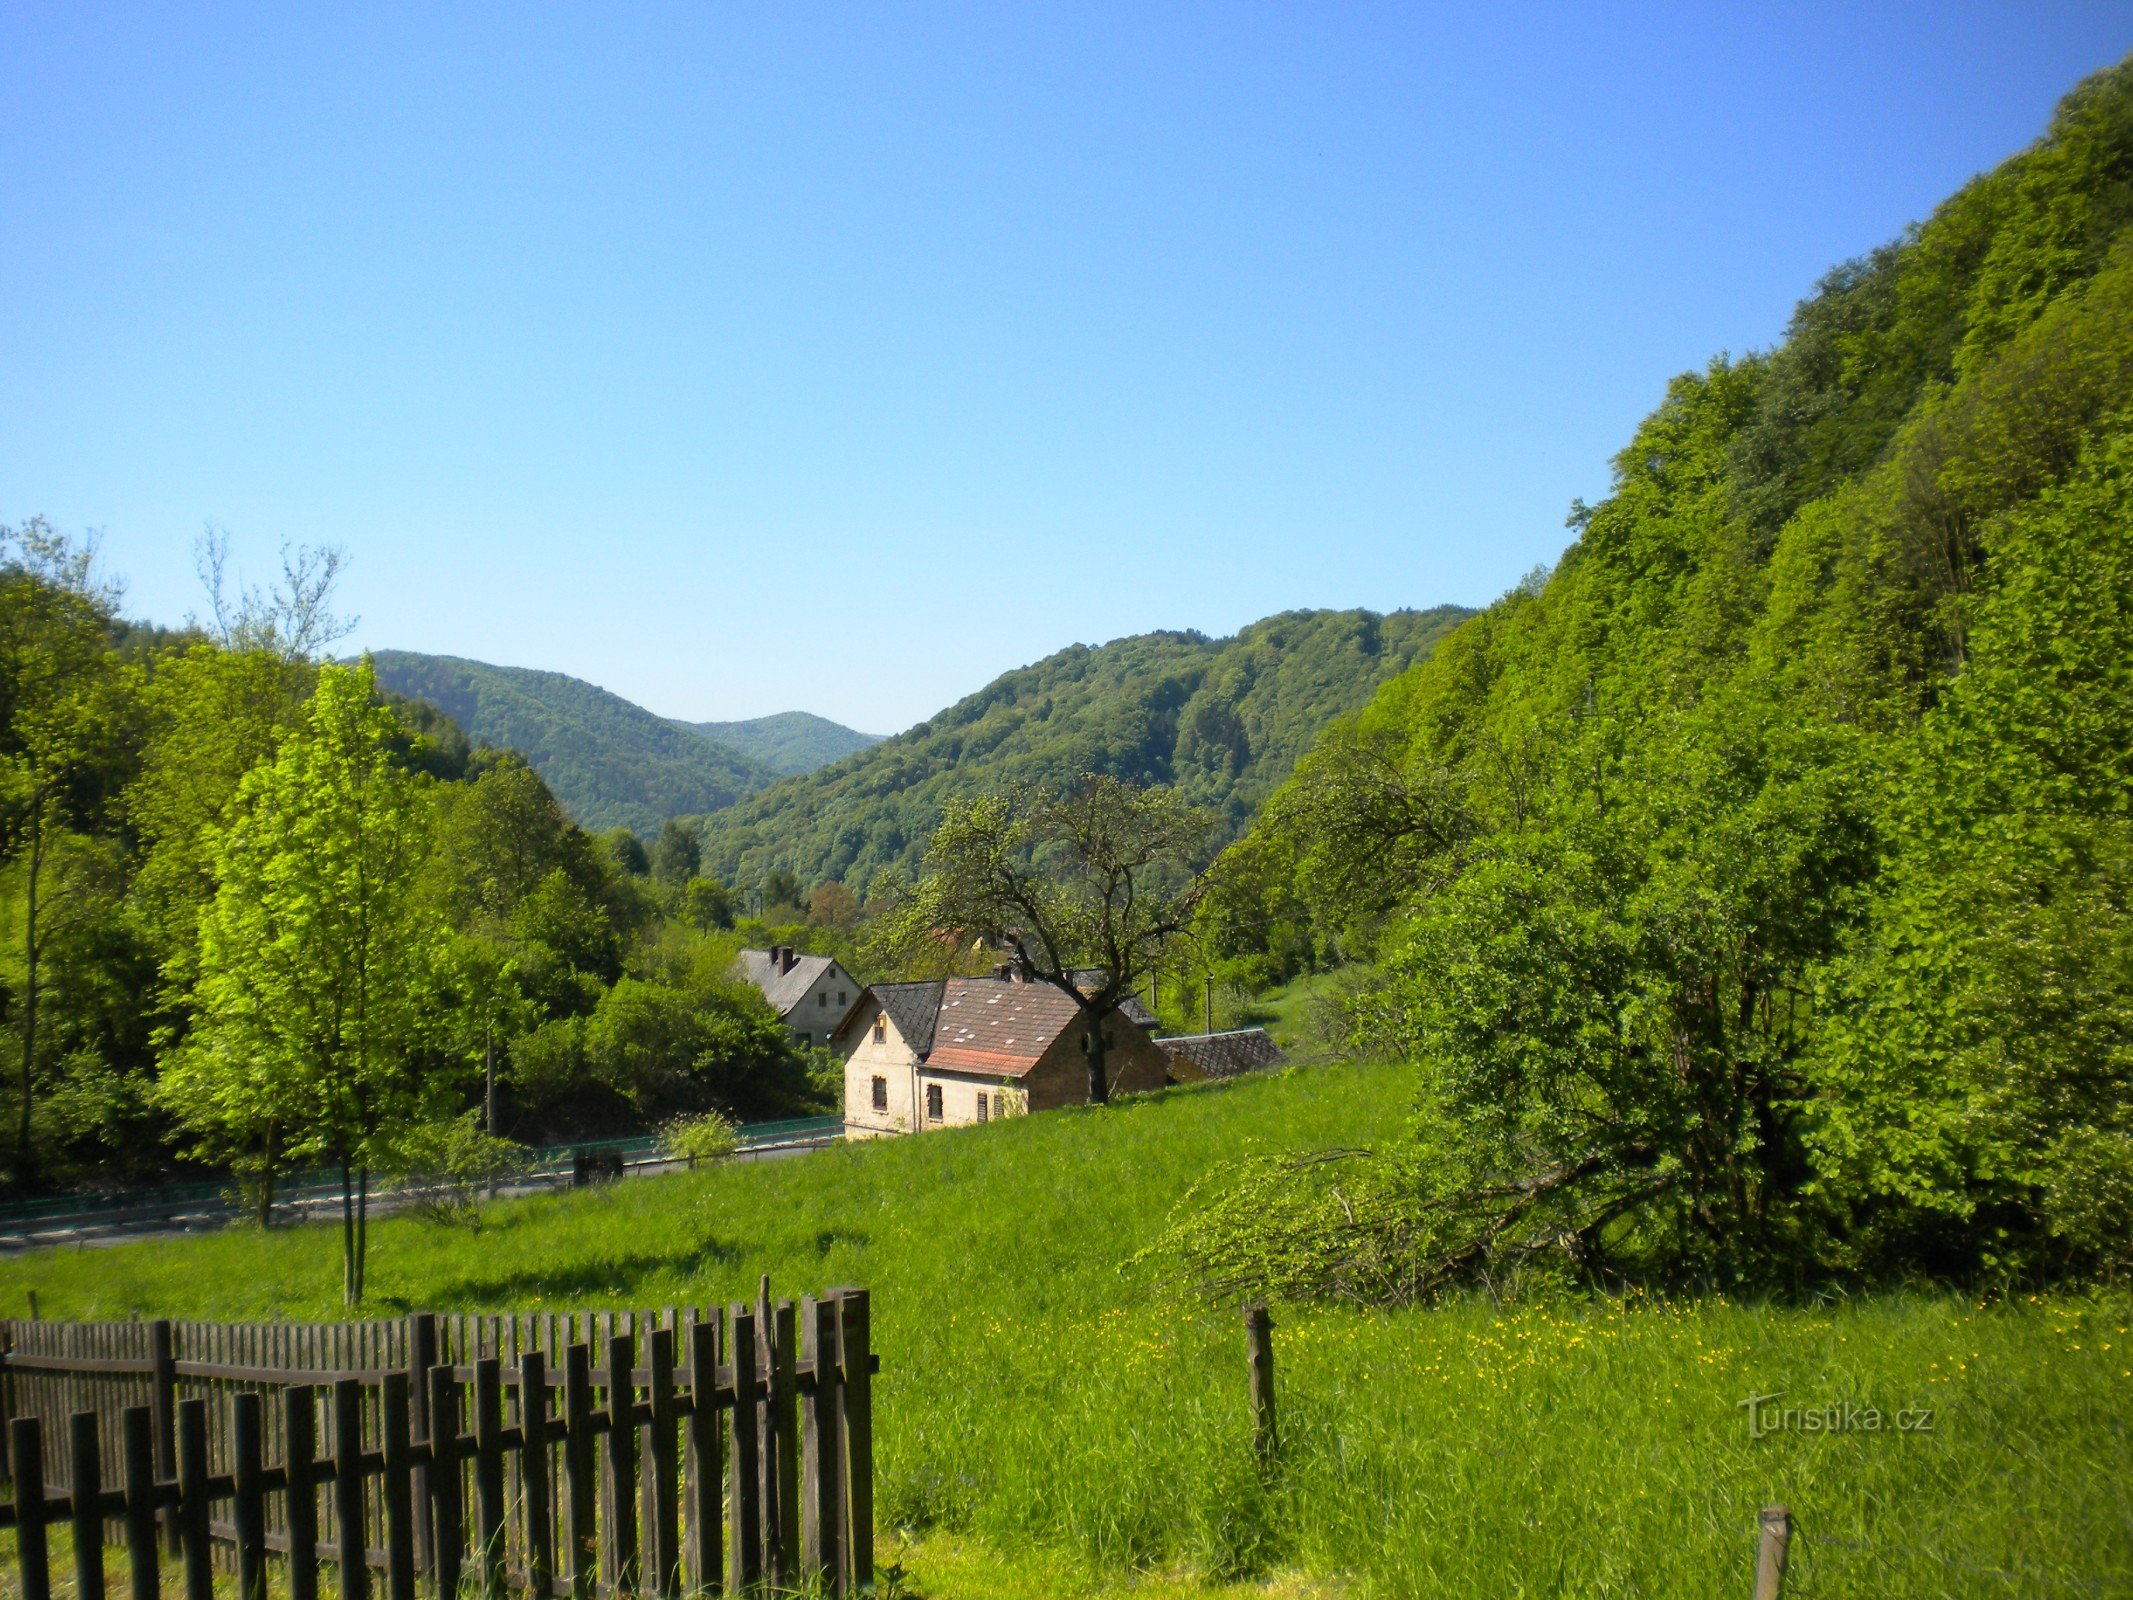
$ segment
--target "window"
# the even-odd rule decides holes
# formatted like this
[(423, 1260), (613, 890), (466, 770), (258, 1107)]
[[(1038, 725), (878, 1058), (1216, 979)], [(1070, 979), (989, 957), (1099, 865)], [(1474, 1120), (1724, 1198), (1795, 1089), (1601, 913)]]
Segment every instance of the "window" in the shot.
[(829, 1004), (829, 995), (827, 990), (818, 993), (818, 1004), (822, 1007), (826, 1008)]
[(987, 1093), (981, 1091), (976, 1094), (976, 1119), (978, 1123), (983, 1124), (988, 1122), (990, 1117), (990, 1098)]
[(837, 1004), (842, 1007), (848, 1004), (847, 991), (838, 991), (837, 998)]
[(886, 1077), (876, 1075), (871, 1078), (871, 1105), (874, 1110), (885, 1111), (888, 1106), (888, 1089)]
[(943, 1120), (943, 1090), (939, 1084), (929, 1084), (926, 1089), (926, 1099), (927, 1117), (929, 1121), (938, 1122)]
[(885, 1043), (886, 1035), (886, 1015), (877, 1015), (873, 1021), (873, 1038), (876, 1043)]

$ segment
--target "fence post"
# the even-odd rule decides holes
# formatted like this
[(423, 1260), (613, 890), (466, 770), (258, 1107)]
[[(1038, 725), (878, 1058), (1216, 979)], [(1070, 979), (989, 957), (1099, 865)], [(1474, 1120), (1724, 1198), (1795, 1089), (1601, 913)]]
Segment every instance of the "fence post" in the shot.
[(637, 1518), (636, 1408), (634, 1402), (634, 1336), (623, 1333), (610, 1335), (607, 1342), (608, 1426), (604, 1435), (605, 1455), (604, 1487), (607, 1497), (600, 1569), (612, 1594), (636, 1589), (640, 1570)]
[(678, 1490), (678, 1418), (675, 1393), (675, 1329), (660, 1326), (649, 1334), (647, 1359), (649, 1381), (647, 1399), (649, 1414), (648, 1483), (649, 1501), (645, 1509), (647, 1540), (645, 1560), (652, 1567), (650, 1589), (668, 1600), (680, 1595), (680, 1528)]
[[(437, 1357), (437, 1319), (434, 1313), (410, 1313), (406, 1321), (406, 1331), (412, 1440), (427, 1443), (432, 1437), (430, 1421), (430, 1374)], [(412, 1485), (414, 1558), (419, 1568), (427, 1570), (433, 1561), (428, 1467), (418, 1460)]]
[(413, 1535), (412, 1455), (409, 1386), (405, 1372), (386, 1372), (381, 1383), (381, 1429), (382, 1507), (385, 1519), (384, 1538), (389, 1600), (415, 1600), (416, 1586)]
[(841, 1511), (837, 1425), (839, 1411), (837, 1302), (806, 1295), (801, 1302), (800, 1328), (812, 1382), (802, 1407), (801, 1582), (820, 1581), (834, 1593), (843, 1593), (840, 1529)]
[(368, 1600), (369, 1584), (362, 1443), (362, 1397), (360, 1381), (344, 1377), (335, 1381), (333, 1390), (335, 1423), (335, 1472), (334, 1495), (337, 1529), (337, 1573), (341, 1600)]
[(503, 1593), (504, 1581), (506, 1511), (501, 1359), (493, 1354), (475, 1362), (474, 1417), (477, 1551), (484, 1595), (494, 1600)]
[(570, 1581), (572, 1600), (591, 1600), (596, 1586), (596, 1503), (595, 1460), (590, 1375), (590, 1347), (576, 1342), (566, 1350), (565, 1379), (565, 1447), (568, 1498), (567, 1519), (571, 1565)]
[(744, 1592), (761, 1574), (761, 1482), (759, 1474), (760, 1418), (762, 1414), (754, 1315), (744, 1306), (736, 1305), (729, 1311), (730, 1331), (728, 1346), (735, 1397), (729, 1416), (732, 1493), (728, 1543), (730, 1570), (728, 1587), (736, 1593)]
[(156, 1517), (156, 1483), (152, 1411), (147, 1405), (127, 1408), (122, 1416), (125, 1498), (125, 1540), (129, 1559), (131, 1600), (160, 1600), (160, 1555)]
[(1780, 1600), (1788, 1557), (1792, 1529), (1789, 1509), (1781, 1505), (1763, 1508), (1759, 1517), (1760, 1533), (1755, 1590), (1755, 1600)]
[[(170, 1320), (158, 1320), (150, 1326), (150, 1404), (153, 1422), (154, 1465), (157, 1476), (167, 1481), (176, 1477), (175, 1409), (177, 1396), (173, 1328)], [(169, 1507), (163, 1518), (165, 1553), (175, 1555), (179, 1548), (179, 1515), (177, 1506)]]
[(462, 1477), (459, 1467), (459, 1388), (453, 1368), (440, 1364), (429, 1369), (429, 1398), (428, 1482), (431, 1508), (432, 1572), (438, 1596), (457, 1597), (465, 1544), (460, 1497)]
[(177, 1508), (187, 1600), (214, 1600), (210, 1521), (207, 1402), (193, 1397), (178, 1403), (176, 1417), (179, 1503)]
[(1262, 1467), (1270, 1465), (1279, 1449), (1276, 1424), (1274, 1367), (1270, 1313), (1264, 1303), (1247, 1306), (1245, 1314), (1253, 1414), (1253, 1446), (1255, 1455)]
[(522, 1444), (519, 1479), (522, 1487), (524, 1558), (528, 1590), (545, 1600), (552, 1595), (554, 1574), (547, 1381), (543, 1353), (537, 1349), (527, 1349), (520, 1354), (519, 1409)]
[(265, 1539), (265, 1510), (262, 1477), (264, 1463), (262, 1399), (256, 1391), (244, 1391), (231, 1396), (233, 1523), (237, 1552), (238, 1600), (266, 1600)]
[(838, 1328), (840, 1478), (844, 1495), (843, 1518), (844, 1579), (847, 1594), (868, 1589), (874, 1583), (873, 1468), (871, 1413), (872, 1358), (869, 1293), (860, 1287), (837, 1290)]
[(690, 1593), (716, 1593), (723, 1589), (720, 1519), (723, 1499), (723, 1458), (717, 1387), (718, 1323), (715, 1312), (710, 1320), (699, 1320), (691, 1325), (688, 1357), (691, 1406), (686, 1425), (685, 1480), (687, 1487), (687, 1530), (684, 1583)]
[(41, 1424), (35, 1416), (18, 1416), (10, 1421), (10, 1452), (15, 1473), (14, 1496), (20, 1577), (24, 1600), (51, 1600), (48, 1541), (45, 1513)]
[(70, 1506), (78, 1600), (104, 1600), (104, 1558), (101, 1506), (101, 1469), (99, 1445), (99, 1416), (95, 1410), (77, 1410), (70, 1415)]
[(290, 1600), (318, 1600), (317, 1545), (318, 1528), (315, 1390), (306, 1384), (290, 1388), (284, 1398), (285, 1517), (289, 1542), (287, 1568)]

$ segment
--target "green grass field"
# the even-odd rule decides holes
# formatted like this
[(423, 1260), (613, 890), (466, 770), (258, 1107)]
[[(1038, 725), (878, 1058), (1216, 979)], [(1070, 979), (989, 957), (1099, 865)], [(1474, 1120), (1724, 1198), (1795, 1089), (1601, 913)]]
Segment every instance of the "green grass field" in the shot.
[[(1333, 1308), (1279, 1314), (1276, 1335), (1284, 1457), (1264, 1482), (1251, 1458), (1241, 1323), (1233, 1311), (1172, 1304), (1132, 1258), (1209, 1163), (1248, 1150), (1388, 1137), (1405, 1115), (1397, 1068), (1324, 1068), (1207, 1090), (492, 1207), (476, 1232), (393, 1219), (373, 1228), (373, 1311), (656, 1305), (742, 1298), (765, 1271), (783, 1293), (861, 1282), (877, 1296), (883, 1547), (929, 1596), (1148, 1595), (1746, 1596), (1758, 1507), (1782, 1500), (1801, 1520), (1788, 1596), (2133, 1595), (2133, 1347), (2124, 1295), (1985, 1304), (1929, 1292), (1804, 1308), (1703, 1301), (1466, 1302), (1394, 1315)], [(337, 1235), (314, 1228), (15, 1258), (0, 1266), (0, 1310), (20, 1316), (34, 1287), (47, 1317), (335, 1315)], [(1757, 1439), (1739, 1402), (1777, 1392), (1799, 1415)], [(1848, 1404), (1881, 1412), (1877, 1431), (1811, 1431), (1810, 1415)]]

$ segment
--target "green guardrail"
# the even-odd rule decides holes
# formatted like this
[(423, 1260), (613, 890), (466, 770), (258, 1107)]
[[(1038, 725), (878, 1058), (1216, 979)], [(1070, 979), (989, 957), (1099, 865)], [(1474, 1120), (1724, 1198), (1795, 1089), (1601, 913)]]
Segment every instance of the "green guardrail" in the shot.
[[(0, 1205), (0, 1228), (104, 1212), (221, 1204), (231, 1196), (234, 1179), (55, 1196)], [(657, 1136), (646, 1135), (615, 1139), (579, 1141), (531, 1148), (527, 1167), (529, 1176), (550, 1176), (569, 1171), (579, 1154), (616, 1152), (625, 1158), (651, 1154), (658, 1148)], [(842, 1130), (842, 1118), (833, 1115), (743, 1124), (738, 1131), (740, 1148), (745, 1150), (826, 1137)], [(276, 1185), (278, 1202), (339, 1192), (339, 1173), (322, 1169), (306, 1169), (284, 1174)]]

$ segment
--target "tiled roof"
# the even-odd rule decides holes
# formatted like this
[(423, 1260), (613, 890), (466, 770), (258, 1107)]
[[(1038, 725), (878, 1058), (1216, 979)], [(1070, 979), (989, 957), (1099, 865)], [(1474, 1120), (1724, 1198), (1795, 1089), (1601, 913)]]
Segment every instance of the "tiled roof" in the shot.
[(1227, 1078), (1284, 1065), (1287, 1058), (1262, 1027), (1207, 1034), (1164, 1038), (1156, 1042), (1167, 1055), (1189, 1064), (1209, 1078)]
[(1007, 1076), (1025, 1075), (1077, 1017), (1080, 1009), (1071, 998), (1052, 985), (983, 979), (951, 979), (945, 982), (928, 1066), (948, 1070)]
[(835, 962), (829, 956), (797, 955), (790, 971), (780, 972), (771, 951), (743, 949), (738, 958), (738, 967), (742, 977), (756, 986), (782, 1019), (806, 996), (815, 981)]
[(922, 1060), (933, 1047), (937, 1015), (941, 1005), (944, 982), (934, 981), (876, 984), (870, 991), (893, 1022), (907, 1045)]
[[(1119, 1006), (1120, 1014), (1144, 1029), (1152, 1030), (1160, 1026), (1159, 1020), (1134, 993), (1121, 998)], [(1105, 969), (1097, 968), (1073, 969), (1068, 975), (1078, 988), (1086, 995), (1100, 987), (1106, 976)]]

